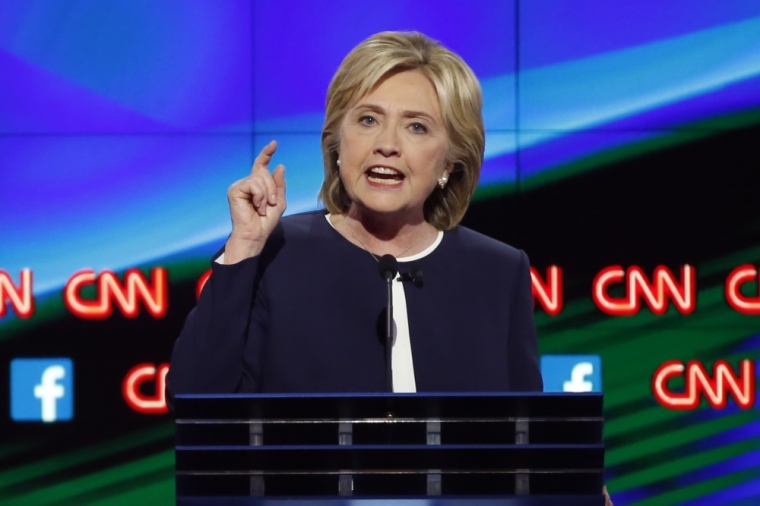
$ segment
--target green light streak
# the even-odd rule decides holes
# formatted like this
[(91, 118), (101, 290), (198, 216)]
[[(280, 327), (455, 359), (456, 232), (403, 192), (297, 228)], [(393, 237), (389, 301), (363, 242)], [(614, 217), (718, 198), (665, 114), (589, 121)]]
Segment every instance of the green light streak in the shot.
[(4, 502), (5, 506), (26, 505), (59, 504), (71, 500), (77, 504), (81, 504), (81, 500), (75, 498), (93, 492), (106, 489), (141, 477), (150, 479), (157, 474), (164, 478), (162, 485), (166, 482), (166, 477), (174, 475), (174, 450), (169, 450), (144, 458), (131, 461), (127, 463), (50, 486), (41, 488), (9, 499)]
[(614, 466), (645, 457), (655, 457), (660, 453), (702, 440), (707, 437), (712, 436), (760, 419), (760, 413), (750, 410), (696, 424), (682, 426), (679, 430), (666, 432), (657, 436), (644, 439), (608, 452), (605, 458), (605, 465)]
[(152, 484), (144, 486), (131, 490), (125, 491), (117, 495), (110, 496), (100, 499), (75, 503), (84, 506), (133, 506), (136, 504), (144, 504), (151, 505), (155, 504), (168, 505), (175, 503), (175, 484), (173, 475), (171, 478), (162, 480)]
[(685, 125), (657, 137), (600, 152), (546, 169), (534, 175), (522, 178), (519, 184), (519, 192), (530, 191), (550, 183), (575, 176), (588, 171), (611, 165), (649, 153), (684, 144), (725, 132), (727, 130), (749, 127), (760, 123), (760, 108), (726, 115)]
[[(637, 506), (670, 506), (680, 504), (692, 500), (757, 479), (758, 473), (758, 468), (734, 473), (716, 478), (712, 480), (707, 480), (691, 486), (683, 487), (674, 487), (669, 491), (648, 499), (634, 503)], [(750, 504), (756, 504), (756, 500)]]
[(7, 492), (7, 488), (18, 483), (53, 474), (80, 464), (91, 462), (117, 453), (133, 449), (137, 447), (158, 441), (172, 438), (174, 433), (174, 423), (167, 423), (144, 431), (123, 436), (108, 442), (84, 448), (68, 453), (55, 456), (39, 461), (4, 471), (0, 475), (0, 499)]
[(675, 478), (683, 474), (745, 454), (760, 448), (760, 438), (751, 440), (742, 441), (696, 454), (691, 454), (678, 458), (668, 459), (664, 462), (660, 459), (658, 464), (653, 465), (643, 471), (630, 473), (622, 477), (611, 480), (608, 484), (608, 488), (619, 491), (643, 486), (660, 481)]

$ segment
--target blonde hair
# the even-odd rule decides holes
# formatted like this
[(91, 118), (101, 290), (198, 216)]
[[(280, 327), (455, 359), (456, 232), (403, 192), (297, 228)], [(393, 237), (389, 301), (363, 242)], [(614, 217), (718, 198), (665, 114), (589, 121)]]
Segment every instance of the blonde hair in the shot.
[(424, 204), (424, 219), (439, 230), (447, 230), (456, 226), (463, 217), (478, 183), (483, 157), (485, 138), (482, 116), (482, 93), (477, 79), (471, 69), (460, 57), (425, 35), (415, 32), (381, 32), (370, 37), (358, 45), (346, 56), (332, 79), (327, 92), (325, 121), (321, 139), (325, 176), (318, 196), (330, 213), (343, 214), (351, 203), (339, 175), (338, 154), (340, 127), (349, 106), (372, 91), (384, 77), (399, 71), (418, 70), (428, 78), (436, 90), (449, 138), (447, 164), (453, 167), (444, 190), (436, 187)]

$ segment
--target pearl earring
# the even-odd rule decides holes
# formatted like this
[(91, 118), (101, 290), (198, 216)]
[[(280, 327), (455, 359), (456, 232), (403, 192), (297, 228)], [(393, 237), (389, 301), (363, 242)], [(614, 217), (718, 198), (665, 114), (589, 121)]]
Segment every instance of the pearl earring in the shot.
[(341, 163), (340, 159), (337, 159), (337, 165), (340, 166), (341, 164)]
[(444, 189), (448, 181), (448, 179), (447, 175), (443, 175), (442, 177), (438, 179), (438, 184), (441, 189)]

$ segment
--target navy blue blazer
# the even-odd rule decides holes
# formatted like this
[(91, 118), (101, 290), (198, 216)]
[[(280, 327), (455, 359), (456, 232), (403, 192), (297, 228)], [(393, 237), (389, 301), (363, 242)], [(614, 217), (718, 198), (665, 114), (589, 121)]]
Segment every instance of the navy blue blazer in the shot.
[[(170, 401), (175, 393), (288, 392), (383, 392), (386, 387), (383, 338), (386, 286), (374, 258), (342, 237), (326, 220), (324, 210), (284, 217), (271, 235), (262, 254), (233, 265), (212, 264), (213, 271), (194, 310), (189, 315), (174, 348), (166, 385)], [(415, 262), (423, 274), (423, 286), (406, 283), (405, 290), (416, 385), (419, 392), (542, 391), (542, 382), (539, 368), (528, 258), (523, 252), (461, 226), (445, 232), (442, 241), (431, 254)], [(412, 267), (399, 262), (400, 273)]]

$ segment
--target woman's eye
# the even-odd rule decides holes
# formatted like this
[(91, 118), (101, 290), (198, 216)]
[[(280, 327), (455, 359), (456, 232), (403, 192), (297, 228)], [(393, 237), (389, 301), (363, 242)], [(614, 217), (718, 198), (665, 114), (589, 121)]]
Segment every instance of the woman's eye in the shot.
[(415, 133), (427, 133), (428, 130), (426, 126), (420, 123), (416, 122), (411, 125), (411, 130)]
[(371, 116), (366, 115), (359, 117), (359, 122), (365, 125), (374, 125), (376, 122), (375, 118)]

